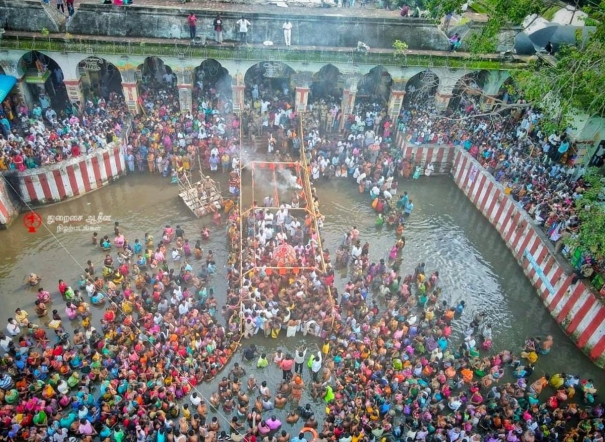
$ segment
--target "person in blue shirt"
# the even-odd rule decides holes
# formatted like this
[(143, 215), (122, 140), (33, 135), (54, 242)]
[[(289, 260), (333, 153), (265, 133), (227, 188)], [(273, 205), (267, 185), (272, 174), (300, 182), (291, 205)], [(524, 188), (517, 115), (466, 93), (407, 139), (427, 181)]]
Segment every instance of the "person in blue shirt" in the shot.
[(41, 119), (42, 113), (42, 109), (39, 104), (36, 104), (32, 110), (32, 116), (37, 119)]
[(210, 167), (211, 171), (216, 171), (218, 170), (218, 166), (220, 159), (215, 155), (213, 153), (209, 160)]
[(408, 218), (411, 214), (414, 208), (414, 205), (412, 200), (408, 200), (410, 201), (405, 205), (404, 211), (404, 215)]
[(133, 253), (137, 255), (141, 254), (142, 252), (142, 245), (139, 240), (140, 239), (135, 239), (135, 241), (133, 247)]
[(403, 194), (397, 203), (397, 208), (405, 208), (408, 202), (408, 194), (405, 190)]
[(9, 120), (5, 117), (7, 116), (2, 116), (2, 118), (0, 120), (0, 124), (2, 132), (6, 138), (10, 134), (11, 128), (11, 126)]

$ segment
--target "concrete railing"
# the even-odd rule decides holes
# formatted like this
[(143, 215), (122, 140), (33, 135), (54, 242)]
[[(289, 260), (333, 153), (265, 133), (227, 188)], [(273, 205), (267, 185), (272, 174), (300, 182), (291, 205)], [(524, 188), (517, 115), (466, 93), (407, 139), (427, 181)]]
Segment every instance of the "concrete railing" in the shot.
[(538, 294), (551, 314), (574, 343), (600, 368), (605, 367), (605, 306), (599, 296), (590, 290), (582, 281), (572, 284), (573, 275), (565, 264), (559, 261), (549, 240), (544, 238), (533, 220), (513, 198), (506, 194), (502, 185), (470, 155), (462, 149), (456, 148), (452, 172), (455, 183), (494, 227), (505, 241), (506, 245), (520, 264), (525, 274), (536, 289)]
[(440, 175), (449, 174), (453, 164), (456, 148), (450, 145), (426, 144), (417, 145), (408, 142), (405, 134), (401, 132), (397, 132), (395, 142), (399, 149), (401, 149), (403, 158), (409, 160), (413, 166), (420, 166), (424, 168), (431, 162), (434, 166), (434, 175)]
[[(8, 171), (3, 172), (3, 178), (0, 182), (0, 228), (6, 228), (18, 214), (20, 205), (42, 205), (60, 202), (71, 198), (80, 196), (102, 187), (126, 173), (125, 159), (121, 147), (122, 142), (116, 142), (88, 154), (68, 159), (62, 162), (38, 168), (26, 170), (22, 172)], [(11, 200), (9, 186), (13, 187), (20, 200), (18, 203)]]

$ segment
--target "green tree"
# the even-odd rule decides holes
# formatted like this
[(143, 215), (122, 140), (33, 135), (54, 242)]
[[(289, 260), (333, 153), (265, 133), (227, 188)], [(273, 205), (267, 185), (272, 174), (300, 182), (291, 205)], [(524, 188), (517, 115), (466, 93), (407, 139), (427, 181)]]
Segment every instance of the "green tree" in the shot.
[(392, 46), (393, 46), (394, 51), (394, 55), (396, 58), (405, 56), (407, 52), (408, 46), (406, 43), (396, 39)]
[(576, 209), (580, 223), (578, 233), (567, 240), (568, 244), (572, 247), (579, 248), (584, 251), (589, 251), (596, 259), (602, 259), (605, 255), (605, 193), (604, 178), (597, 168), (590, 168), (584, 176), (587, 187), (582, 198), (576, 200)]
[[(530, 103), (540, 103), (544, 111), (544, 130), (560, 130), (569, 127), (570, 119), (577, 110), (590, 115), (605, 116), (605, 27), (605, 0), (584, 9), (589, 15), (591, 24), (596, 26), (595, 31), (587, 37), (583, 32), (578, 31), (575, 44), (561, 46), (556, 53), (554, 60), (537, 59), (530, 63), (529, 68), (511, 71), (511, 75), (523, 97)], [(497, 37), (504, 27), (521, 24), (527, 16), (549, 12), (559, 4), (553, 0), (476, 0), (489, 19), (480, 31), (470, 34), (466, 39), (467, 46), (472, 53), (478, 54), (495, 52), (497, 44)], [(429, 9), (434, 16), (441, 16), (449, 12), (459, 12), (463, 0), (429, 0)]]
[(512, 75), (517, 85), (523, 92), (525, 98), (531, 102), (542, 102), (544, 98), (551, 99), (553, 106), (545, 106), (545, 115), (547, 124), (560, 128), (568, 127), (569, 120), (575, 112), (581, 111), (589, 115), (605, 115), (605, 95), (601, 91), (605, 90), (605, 44), (593, 35), (586, 43), (564, 46), (560, 50), (556, 55), (556, 63), (552, 65), (538, 61), (534, 61), (529, 69), (516, 71)]

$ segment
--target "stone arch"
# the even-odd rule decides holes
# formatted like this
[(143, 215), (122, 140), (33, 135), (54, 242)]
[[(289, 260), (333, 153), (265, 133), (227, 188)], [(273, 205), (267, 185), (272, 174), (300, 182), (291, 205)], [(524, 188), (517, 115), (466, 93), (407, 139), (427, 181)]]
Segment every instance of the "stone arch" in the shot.
[(320, 70), (314, 73), (312, 77), (312, 82), (310, 86), (311, 91), (310, 98), (310, 102), (314, 102), (323, 99), (330, 102), (340, 103), (342, 96), (344, 85), (340, 70), (332, 64), (328, 64), (323, 66)]
[(294, 102), (295, 85), (292, 84), (292, 77), (296, 72), (293, 68), (284, 63), (276, 61), (264, 61), (255, 64), (248, 69), (244, 75), (245, 91), (245, 95), (247, 99), (253, 99), (256, 95), (253, 91), (256, 84), (259, 98), (262, 98), (264, 94), (269, 98), (274, 97), (281, 98), (291, 103)]
[(456, 83), (453, 89), (451, 98), (449, 101), (448, 108), (454, 110), (459, 110), (461, 106), (466, 106), (472, 103), (475, 104), (479, 104), (484, 96), (484, 88), (489, 80), (490, 71), (484, 70), (479, 70), (463, 75)]
[(497, 98), (501, 100), (505, 103), (514, 103), (518, 99), (519, 93), (518, 89), (513, 77), (508, 77), (500, 86), (497, 94)]
[(193, 105), (196, 109), (203, 99), (209, 100), (228, 101), (232, 101), (232, 77), (229, 72), (221, 63), (214, 59), (207, 59), (194, 69), (193, 83)]
[(364, 101), (368, 101), (371, 103), (378, 103), (384, 106), (388, 103), (389, 98), (393, 81), (391, 74), (382, 66), (380, 65), (373, 68), (359, 80), (357, 85), (356, 104)]
[(58, 63), (51, 57), (36, 50), (24, 53), (18, 63), (18, 71), (24, 74), (24, 80), (31, 95), (31, 100), (34, 102), (28, 104), (40, 103), (43, 108), (50, 106), (57, 111), (62, 110), (71, 105), (69, 101), (67, 91), (64, 82), (64, 74), (62, 69)]
[(152, 102), (156, 103), (160, 99), (165, 105), (178, 105), (179, 101), (179, 95), (177, 87), (177, 76), (171, 67), (164, 63), (162, 59), (156, 56), (150, 56), (145, 58), (142, 64), (138, 66), (138, 83), (139, 91), (143, 100), (148, 103)]
[(96, 97), (101, 97), (108, 101), (111, 94), (116, 94), (120, 97), (124, 97), (122, 85), (122, 75), (116, 66), (112, 63), (103, 58), (95, 56), (91, 56), (82, 60), (78, 65), (78, 71), (82, 85), (82, 92), (86, 100), (90, 100)]
[(412, 76), (407, 82), (405, 88), (406, 93), (403, 100), (403, 107), (407, 109), (411, 107), (423, 107), (426, 105), (432, 105), (440, 83), (440, 79), (436, 73), (430, 70), (424, 70)]
[(6, 75), (5, 71), (1, 65), (0, 66), (0, 75)]

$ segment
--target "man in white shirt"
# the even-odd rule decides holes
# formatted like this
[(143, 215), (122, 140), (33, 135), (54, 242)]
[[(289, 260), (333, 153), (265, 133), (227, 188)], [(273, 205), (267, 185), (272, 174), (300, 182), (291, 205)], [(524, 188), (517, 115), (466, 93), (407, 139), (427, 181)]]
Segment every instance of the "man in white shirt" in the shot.
[(291, 46), (291, 31), (293, 26), (289, 19), (287, 19), (284, 23), (282, 27), (284, 32), (284, 36), (285, 44), (287, 47)]
[(459, 398), (460, 397), (455, 396), (451, 396), (448, 402), (448, 406), (450, 409), (451, 410), (455, 412), (461, 407), (462, 403)]
[(182, 290), (180, 286), (176, 286), (174, 290), (173, 289), (173, 293), (177, 300), (180, 301), (183, 299), (183, 295)]
[(247, 43), (247, 35), (248, 29), (251, 25), (251, 23), (246, 19), (242, 16), (241, 19), (236, 22), (238, 26), (240, 37), (240, 42), (243, 43)]
[(297, 229), (301, 226), (300, 222), (296, 218), (292, 218), (292, 220), (288, 227), (290, 236), (292, 237), (294, 236)]
[(178, 307), (179, 315), (181, 316), (185, 316), (189, 311), (189, 306), (185, 300), (182, 300)]
[(264, 230), (262, 228), (257, 235), (256, 237), (258, 240), (260, 245), (263, 246), (265, 245), (266, 241), (266, 234)]
[(297, 349), (294, 359), (295, 363), (295, 373), (297, 373), (301, 375), (303, 374), (303, 365), (305, 361), (305, 358), (307, 350), (305, 346), (302, 346)]
[(16, 319), (10, 318), (9, 317), (7, 326), (7, 330), (10, 336), (18, 336), (21, 331), (19, 326), (15, 320)]
[(57, 116), (56, 112), (51, 108), (50, 107), (46, 110), (45, 115), (46, 117), (50, 124), (55, 124)]
[(276, 213), (275, 217), (275, 221), (277, 226), (283, 226), (285, 221), (288, 214), (285, 208), (280, 208), (280, 210)]
[(319, 351), (313, 358), (312, 364), (311, 365), (311, 369), (314, 382), (315, 381), (317, 381), (319, 372), (321, 370), (322, 364), (322, 359), (321, 354)]
[(0, 333), (0, 347), (5, 353), (9, 351), (12, 340), (9, 336), (7, 336), (2, 333)]
[(201, 397), (199, 397), (197, 392), (194, 392), (190, 397), (190, 401), (193, 406), (197, 408), (197, 407), (202, 401)]

